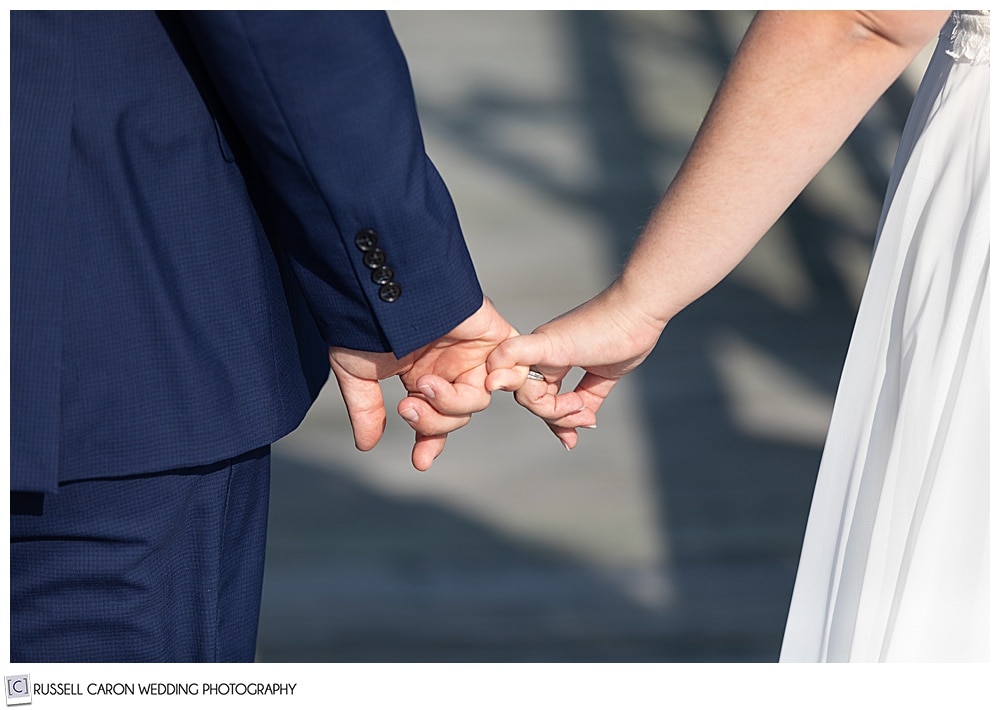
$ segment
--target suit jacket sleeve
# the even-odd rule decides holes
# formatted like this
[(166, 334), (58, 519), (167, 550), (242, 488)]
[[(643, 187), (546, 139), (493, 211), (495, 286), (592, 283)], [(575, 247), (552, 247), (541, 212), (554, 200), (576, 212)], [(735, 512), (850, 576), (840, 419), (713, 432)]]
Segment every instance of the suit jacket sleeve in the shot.
[(425, 153), (407, 65), (384, 12), (260, 12), (186, 12), (183, 18), (212, 82), (242, 136), (282, 216), (276, 227), (323, 338), (332, 345), (403, 355), (443, 335), (481, 306), (483, 298), (448, 190)]

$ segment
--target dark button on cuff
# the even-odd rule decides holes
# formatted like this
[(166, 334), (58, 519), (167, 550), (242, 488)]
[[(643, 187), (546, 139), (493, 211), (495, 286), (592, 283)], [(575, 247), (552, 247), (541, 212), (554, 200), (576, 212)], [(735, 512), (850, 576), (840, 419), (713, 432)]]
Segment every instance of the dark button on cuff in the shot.
[(379, 290), (379, 298), (386, 303), (391, 303), (397, 300), (401, 295), (401, 287), (394, 282), (391, 281), (381, 286)]
[(378, 243), (378, 238), (377, 234), (373, 229), (366, 228), (357, 232), (355, 236), (355, 244), (362, 252), (368, 252), (374, 249)]
[(381, 285), (387, 284), (392, 281), (394, 277), (394, 273), (391, 267), (387, 266), (381, 266), (374, 269), (371, 274), (371, 278), (374, 283)]
[(371, 271), (371, 280), (380, 287), (378, 293), (380, 300), (387, 303), (392, 303), (400, 298), (402, 290), (400, 285), (392, 280), (395, 275), (393, 269), (386, 264), (387, 256), (384, 250), (378, 247), (378, 236), (374, 229), (364, 227), (355, 234), (355, 243), (358, 249), (363, 252), (363, 262)]
[(376, 248), (365, 252), (363, 259), (365, 265), (372, 269), (376, 269), (383, 266), (386, 261), (386, 254), (381, 248)]

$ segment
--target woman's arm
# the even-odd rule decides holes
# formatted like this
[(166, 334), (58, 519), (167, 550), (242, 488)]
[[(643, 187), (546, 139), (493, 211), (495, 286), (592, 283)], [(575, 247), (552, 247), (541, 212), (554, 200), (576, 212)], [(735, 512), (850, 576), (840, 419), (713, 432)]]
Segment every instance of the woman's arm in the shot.
[[(587, 426), (618, 378), (639, 364), (651, 351), (664, 327), (674, 315), (709, 290), (735, 267), (846, 140), (868, 110), (945, 23), (948, 12), (767, 11), (759, 13), (752, 22), (713, 101), (685, 161), (644, 228), (619, 278), (597, 297), (526, 336), (503, 343), (491, 357), (488, 385), (494, 389), (519, 389), (518, 402), (545, 419), (568, 448), (576, 444), (575, 426)], [(559, 384), (572, 365), (588, 370), (574, 392), (555, 398)], [(526, 365), (537, 365), (550, 382), (525, 381)], [(587, 408), (567, 417), (558, 413), (582, 407)]]
[(874, 103), (941, 28), (948, 12), (871, 12), (771, 11), (758, 14), (746, 33), (684, 163), (639, 238), (617, 287), (647, 315), (662, 324), (729, 274), (840, 147)]

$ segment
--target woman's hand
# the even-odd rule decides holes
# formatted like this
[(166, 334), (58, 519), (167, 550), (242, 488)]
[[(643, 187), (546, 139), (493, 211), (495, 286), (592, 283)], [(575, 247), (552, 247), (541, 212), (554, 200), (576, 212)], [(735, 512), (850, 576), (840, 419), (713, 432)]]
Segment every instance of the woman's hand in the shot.
[[(486, 386), (489, 391), (514, 391), (516, 401), (534, 414), (541, 417), (568, 450), (577, 445), (577, 427), (591, 428), (596, 426), (596, 413), (619, 379), (640, 364), (653, 349), (666, 323), (646, 315), (635, 306), (636, 299), (629, 299), (617, 282), (590, 301), (534, 330), (532, 334), (512, 338), (500, 344), (488, 358)], [(574, 365), (585, 370), (584, 376), (572, 391), (559, 394), (564, 379)], [(544, 375), (544, 381), (527, 378), (529, 368)]]

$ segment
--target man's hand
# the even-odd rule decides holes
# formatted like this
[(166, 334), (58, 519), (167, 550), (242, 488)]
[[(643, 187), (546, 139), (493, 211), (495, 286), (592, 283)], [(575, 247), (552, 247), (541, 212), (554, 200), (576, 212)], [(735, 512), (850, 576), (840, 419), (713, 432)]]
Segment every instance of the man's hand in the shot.
[(373, 353), (334, 347), (329, 350), (330, 363), (348, 410), (357, 448), (363, 451), (371, 450), (380, 440), (386, 424), (386, 411), (378, 381), (397, 374), (409, 393), (396, 408), (398, 412), (417, 432), (411, 461), (417, 470), (427, 470), (444, 448), (447, 434), (467, 424), (472, 414), (487, 408), (491, 394), (485, 389), (486, 359), (496, 346), (518, 333), (497, 311), (489, 299), (485, 299), (482, 307), (446, 335), (399, 360), (391, 353)]

